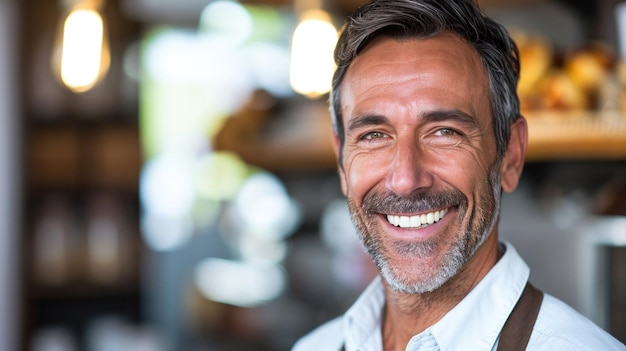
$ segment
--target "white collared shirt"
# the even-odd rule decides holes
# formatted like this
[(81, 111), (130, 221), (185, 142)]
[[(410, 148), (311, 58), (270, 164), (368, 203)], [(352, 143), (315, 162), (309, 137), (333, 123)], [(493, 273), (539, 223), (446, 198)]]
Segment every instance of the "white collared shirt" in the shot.
[[(406, 351), (461, 351), (496, 350), (500, 332), (513, 308), (521, 295), (529, 276), (529, 268), (510, 243), (504, 243), (505, 254), (470, 293), (441, 319), (429, 328), (412, 338), (406, 347)], [(344, 343), (346, 351), (382, 351), (381, 320), (385, 299), (381, 278), (377, 277), (342, 317), (333, 320), (319, 327), (300, 340), (291, 351), (339, 351)], [(544, 298), (527, 350), (566, 351), (584, 350), (588, 351), (609, 350), (626, 350), (625, 346), (585, 317), (554, 297), (545, 293)]]

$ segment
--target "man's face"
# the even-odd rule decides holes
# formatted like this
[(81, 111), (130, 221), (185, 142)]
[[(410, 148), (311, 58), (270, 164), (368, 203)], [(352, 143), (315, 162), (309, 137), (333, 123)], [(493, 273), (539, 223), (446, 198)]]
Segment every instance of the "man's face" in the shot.
[(496, 160), (496, 148), (489, 100), (487, 75), (478, 55), (468, 44), (452, 34), (444, 33), (429, 39), (397, 40), (383, 37), (375, 40), (353, 61), (342, 84), (342, 108), (346, 136), (340, 173), (343, 190), (348, 199), (352, 218), (367, 249), (389, 284), (399, 292), (420, 293), (435, 290), (457, 273), (480, 247), (484, 240), (497, 241), (497, 235), (489, 235), (494, 229), (499, 210), (501, 165)]

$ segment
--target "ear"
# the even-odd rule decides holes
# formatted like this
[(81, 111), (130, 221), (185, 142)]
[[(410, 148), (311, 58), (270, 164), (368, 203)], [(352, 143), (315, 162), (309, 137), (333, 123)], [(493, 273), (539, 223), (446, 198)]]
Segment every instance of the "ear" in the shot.
[(346, 178), (344, 168), (342, 162), (341, 151), (341, 147), (339, 138), (334, 130), (332, 132), (332, 141), (333, 147), (337, 161), (339, 177), (340, 177), (341, 187), (343, 194), (347, 196), (347, 189)]
[(510, 192), (514, 191), (518, 184), (521, 176), (525, 159), (528, 141), (528, 129), (526, 119), (521, 115), (511, 126), (511, 135), (503, 160), (501, 167), (501, 181), (502, 189), (506, 192)]

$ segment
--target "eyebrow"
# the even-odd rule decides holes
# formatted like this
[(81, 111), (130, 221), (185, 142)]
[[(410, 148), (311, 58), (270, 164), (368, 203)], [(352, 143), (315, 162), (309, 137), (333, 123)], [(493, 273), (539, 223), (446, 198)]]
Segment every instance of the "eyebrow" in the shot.
[(349, 121), (347, 127), (347, 131), (350, 132), (366, 126), (371, 126), (384, 124), (388, 123), (388, 119), (385, 116), (373, 114), (368, 114), (366, 115), (358, 116), (354, 118)]
[(427, 112), (421, 116), (425, 121), (435, 122), (446, 121), (452, 120), (472, 127), (480, 127), (476, 118), (472, 116), (467, 113), (457, 109), (452, 109), (450, 110), (439, 110), (431, 111)]
[[(429, 111), (421, 115), (420, 118), (427, 122), (457, 121), (470, 127), (480, 128), (480, 127), (476, 119), (467, 113), (457, 109), (451, 109), (449, 110), (439, 110)], [(374, 114), (365, 114), (367, 115), (357, 116), (349, 121), (347, 127), (347, 131), (350, 132), (365, 126), (372, 126), (385, 124), (389, 122), (388, 118), (382, 115)]]

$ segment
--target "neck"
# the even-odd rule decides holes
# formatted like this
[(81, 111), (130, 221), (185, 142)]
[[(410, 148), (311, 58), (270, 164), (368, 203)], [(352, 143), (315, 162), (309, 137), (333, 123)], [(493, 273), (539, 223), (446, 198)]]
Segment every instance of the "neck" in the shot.
[(383, 320), (382, 333), (384, 350), (405, 350), (406, 346), (412, 337), (422, 332), (437, 322), (460, 302), (482, 279), (497, 262), (501, 255), (498, 250), (497, 235), (492, 235), (483, 244), (475, 254), (455, 276), (438, 289), (432, 292), (417, 294), (400, 293), (393, 289), (383, 280), (386, 297), (386, 303)]

